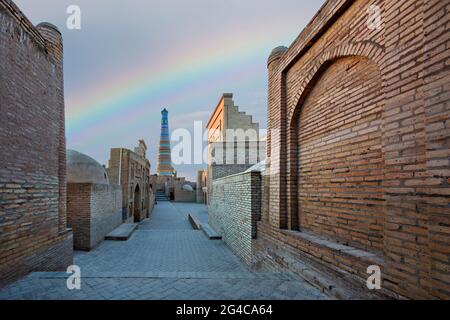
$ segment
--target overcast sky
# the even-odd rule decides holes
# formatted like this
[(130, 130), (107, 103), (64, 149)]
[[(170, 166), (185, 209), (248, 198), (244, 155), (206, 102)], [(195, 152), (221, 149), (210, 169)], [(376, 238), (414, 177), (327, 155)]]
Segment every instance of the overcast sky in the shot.
[[(266, 128), (267, 94), (267, 77), (266, 62), (271, 50), (278, 45), (289, 46), (323, 4), (323, 0), (128, 0), (15, 0), (15, 2), (34, 24), (46, 21), (55, 24), (63, 34), (65, 50), (65, 89), (67, 140), (68, 147), (87, 154), (103, 164), (107, 164), (110, 147), (125, 147), (133, 149), (139, 139), (144, 138), (148, 147), (148, 156), (152, 165), (151, 173), (155, 173), (160, 129), (160, 110), (165, 106), (169, 111), (170, 129), (182, 128), (191, 129), (195, 120), (202, 121), (205, 125), (223, 92), (233, 92), (235, 102), (241, 110), (253, 115), (262, 128)], [(66, 12), (68, 5), (78, 5), (81, 9), (81, 30), (70, 30), (65, 26), (68, 16)], [(200, 166), (175, 166), (179, 175), (194, 179)]]

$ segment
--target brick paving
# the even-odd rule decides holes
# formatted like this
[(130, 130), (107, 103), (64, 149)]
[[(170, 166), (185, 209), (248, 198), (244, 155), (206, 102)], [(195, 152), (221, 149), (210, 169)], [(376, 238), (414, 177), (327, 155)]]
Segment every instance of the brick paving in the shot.
[(307, 283), (284, 273), (260, 273), (250, 272), (222, 241), (210, 241), (201, 231), (193, 230), (187, 219), (187, 213), (194, 213), (201, 219), (207, 219), (205, 206), (196, 204), (160, 202), (155, 208), (151, 217), (143, 222), (127, 242), (105, 241), (90, 252), (75, 252), (74, 263), (81, 267), (81, 290), (68, 290), (66, 286), (67, 273), (61, 272), (35, 272), (0, 291), (0, 299), (63, 299), (67, 300), (90, 299), (98, 300), (109, 299), (115, 300), (126, 299), (140, 300), (145, 299), (208, 299), (327, 299), (321, 292)]

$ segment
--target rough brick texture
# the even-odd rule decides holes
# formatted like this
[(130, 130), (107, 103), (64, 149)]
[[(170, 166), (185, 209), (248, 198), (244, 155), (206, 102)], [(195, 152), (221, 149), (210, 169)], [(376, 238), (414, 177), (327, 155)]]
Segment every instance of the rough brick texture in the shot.
[(212, 187), (214, 195), (211, 199), (210, 205), (208, 211), (208, 217), (209, 223), (222, 237), (225, 242), (240, 259), (244, 261), (247, 265), (251, 265), (253, 260), (252, 239), (256, 237), (256, 222), (260, 219), (261, 215), (262, 181), (260, 172), (245, 172), (218, 179), (213, 181)]
[(0, 0), (0, 175), (0, 286), (28, 273), (35, 270), (63, 270), (72, 263), (72, 234), (66, 230), (66, 177), (64, 105), (62, 48), (62, 37), (55, 27), (45, 23), (35, 27), (29, 21), (10, 0)]
[[(267, 171), (263, 216), (255, 243), (258, 250), (256, 265), (271, 264), (300, 272), (295, 263), (308, 260), (320, 269), (327, 270), (339, 277), (345, 273), (360, 281), (360, 295), (372, 295), (364, 287), (367, 265), (376, 263), (382, 267), (382, 287), (391, 293), (410, 298), (450, 298), (450, 211), (449, 207), (450, 93), (450, 35), (448, 31), (450, 1), (328, 0), (306, 28), (288, 49), (277, 48), (268, 61), (269, 83)], [(370, 28), (372, 19), (371, 5), (379, 6), (381, 15), (381, 28)]]
[(69, 183), (67, 186), (67, 206), (68, 226), (73, 229), (74, 247), (77, 250), (91, 250), (101, 242), (107, 234), (119, 226), (122, 222), (122, 196), (120, 186), (116, 185), (81, 183)]

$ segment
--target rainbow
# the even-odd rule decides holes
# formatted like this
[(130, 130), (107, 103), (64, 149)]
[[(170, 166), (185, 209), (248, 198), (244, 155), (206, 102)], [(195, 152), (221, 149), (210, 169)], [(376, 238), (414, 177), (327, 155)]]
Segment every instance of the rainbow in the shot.
[[(175, 53), (170, 54), (162, 61), (158, 61), (156, 70), (154, 60), (151, 64), (142, 66), (131, 72), (115, 77), (109, 81), (83, 92), (67, 103), (67, 132), (69, 144), (88, 146), (93, 145), (98, 141), (106, 137), (101, 132), (108, 132), (109, 137), (114, 136), (114, 128), (121, 128), (142, 125), (150, 118), (158, 115), (161, 105), (167, 105), (172, 112), (182, 111), (183, 102), (197, 98), (214, 79), (228, 77), (235, 83), (237, 81), (244, 86), (249, 83), (261, 80), (260, 64), (265, 66), (266, 59), (271, 49), (280, 43), (280, 39), (292, 40), (295, 33), (286, 37), (285, 28), (272, 28), (270, 33), (258, 34), (243, 32), (235, 37), (229, 35), (215, 36), (213, 41), (208, 42), (201, 47), (192, 47), (190, 51), (183, 53), (182, 59)], [(218, 90), (217, 97), (222, 93)], [(247, 72), (238, 72), (245, 69)]]

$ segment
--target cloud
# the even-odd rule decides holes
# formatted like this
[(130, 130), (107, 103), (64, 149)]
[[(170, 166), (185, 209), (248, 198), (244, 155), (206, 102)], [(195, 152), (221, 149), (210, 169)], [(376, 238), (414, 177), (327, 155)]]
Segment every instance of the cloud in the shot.
[[(153, 87), (165, 89), (153, 99), (134, 100), (133, 94), (123, 103), (124, 113), (113, 115), (109, 102), (104, 113), (82, 117), (80, 125), (81, 130), (74, 131), (68, 126), (68, 146), (76, 146), (78, 151), (92, 155), (102, 162), (107, 161), (110, 146), (134, 146), (138, 138), (145, 138), (149, 147), (149, 156), (155, 169), (159, 138), (160, 106), (165, 105), (169, 110), (171, 129), (182, 128), (192, 130), (195, 121), (207, 122), (222, 92), (234, 92), (236, 104), (264, 128), (266, 121), (267, 99), (267, 57), (274, 46), (289, 45), (325, 1), (295, 0), (212, 0), (127, 0), (76, 0), (13, 0), (35, 25), (45, 20), (58, 26), (64, 37), (65, 92), (67, 123), (69, 124), (84, 105), (89, 111), (99, 97), (105, 99), (124, 89), (133, 92), (136, 75), (144, 76), (137, 81), (145, 83), (146, 79), (175, 69), (175, 76), (169, 79), (166, 89), (157, 82)], [(80, 5), (82, 13), (82, 29), (78, 31), (67, 30), (65, 23), (68, 16), (65, 9), (72, 4)], [(199, 61), (186, 79), (176, 71)], [(183, 173), (195, 177), (195, 166), (180, 168)], [(243, 51), (252, 51), (251, 59), (241, 57)], [(221, 66), (222, 61), (232, 61), (229, 65)], [(254, 43), (263, 45), (254, 48)]]
[(181, 114), (175, 114), (174, 116), (170, 116), (170, 123), (171, 129), (182, 128), (188, 129), (192, 129), (195, 121), (201, 121), (203, 122), (203, 126), (205, 126), (207, 121), (209, 120), (209, 116), (212, 114), (213, 110), (206, 110), (204, 111), (199, 111)]

